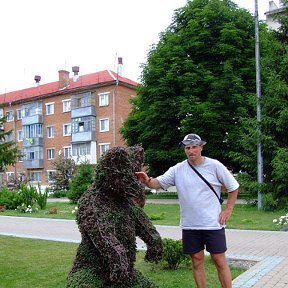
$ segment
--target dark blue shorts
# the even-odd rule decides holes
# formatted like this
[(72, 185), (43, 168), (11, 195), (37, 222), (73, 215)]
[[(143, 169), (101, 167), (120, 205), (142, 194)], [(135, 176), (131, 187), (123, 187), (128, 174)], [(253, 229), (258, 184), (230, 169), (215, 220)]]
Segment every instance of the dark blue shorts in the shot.
[(219, 253), (224, 253), (227, 249), (225, 232), (224, 228), (217, 230), (182, 230), (183, 253), (188, 254), (193, 254), (201, 251), (205, 249), (210, 253), (214, 254)]

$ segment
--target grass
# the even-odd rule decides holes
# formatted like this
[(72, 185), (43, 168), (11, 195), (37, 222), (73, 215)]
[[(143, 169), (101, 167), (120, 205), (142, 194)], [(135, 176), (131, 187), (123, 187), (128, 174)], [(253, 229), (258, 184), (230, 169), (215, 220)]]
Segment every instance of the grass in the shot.
[[(75, 219), (75, 214), (72, 214), (72, 209), (73, 211), (76, 205), (74, 204), (62, 202), (51, 202), (53, 203), (48, 202), (47, 205), (46, 209), (42, 210), (38, 210), (38, 212), (34, 213), (22, 213), (15, 210), (6, 210), (5, 212), (1, 212), (0, 215), (11, 216), (19, 216), (43, 218), (62, 219)], [(49, 214), (49, 210), (56, 208), (57, 210), (57, 214)]]
[[(272, 219), (278, 218), (282, 215), (287, 214), (283, 211), (267, 212), (257, 209), (257, 207), (246, 204), (236, 204), (232, 215), (228, 222), (227, 227), (229, 229), (241, 229), (258, 230), (279, 231), (282, 227), (274, 224)], [(75, 204), (59, 202), (52, 203), (48, 202), (46, 210), (41, 210), (36, 213), (22, 213), (12, 210), (6, 210), (5, 212), (1, 212), (0, 215), (13, 216), (38, 217), (44, 218), (65, 219), (75, 219), (75, 214), (72, 214), (72, 210), (75, 208)], [(179, 204), (145, 204), (145, 211), (152, 221), (154, 225), (171, 225), (175, 226), (179, 225)], [(57, 208), (57, 214), (48, 214), (48, 211), (53, 208)]]
[[(0, 271), (1, 287), (10, 288), (54, 288), (65, 287), (66, 277), (70, 269), (73, 262), (78, 244), (21, 238), (0, 236), (1, 257), (0, 258)], [(190, 263), (183, 263), (178, 270), (174, 271), (168, 270), (164, 263), (156, 264), (152, 264), (144, 262), (144, 252), (137, 253), (136, 269), (140, 270), (144, 275), (152, 280), (162, 288), (196, 287), (192, 278)], [(216, 270), (209, 257), (206, 257), (205, 267), (207, 276), (207, 288), (219, 288)], [(240, 275), (245, 270), (231, 267), (233, 279)]]
[[(257, 207), (245, 204), (236, 204), (231, 217), (228, 222), (226, 229), (238, 229), (257, 230), (278, 231), (283, 227), (278, 226), (273, 223), (273, 219), (278, 218), (282, 215), (287, 214), (283, 211), (269, 212), (262, 211), (257, 209)], [(145, 211), (152, 221), (154, 225), (179, 225), (179, 204), (145, 204)], [(223, 209), (225, 206), (223, 204)]]

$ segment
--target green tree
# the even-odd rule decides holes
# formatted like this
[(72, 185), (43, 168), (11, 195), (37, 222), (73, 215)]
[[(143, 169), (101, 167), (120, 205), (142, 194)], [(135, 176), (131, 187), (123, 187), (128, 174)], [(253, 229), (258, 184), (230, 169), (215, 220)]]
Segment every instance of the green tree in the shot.
[[(281, 25), (280, 29), (276, 31), (268, 30), (265, 24), (260, 24), (261, 72), (261, 106), (262, 114), (260, 134), (258, 136), (256, 118), (242, 118), (242, 129), (239, 135), (238, 146), (242, 147), (242, 151), (239, 149), (238, 153), (234, 153), (234, 157), (248, 173), (252, 181), (257, 182), (257, 141), (260, 140), (263, 148), (263, 168), (264, 182), (261, 188), (263, 195), (263, 209), (269, 210), (288, 207), (288, 183), (287, 179), (288, 139), (287, 131), (288, 123), (288, 76), (287, 72), (288, 62), (288, 43), (287, 39), (288, 23), (288, 8), (285, 12), (274, 17)], [(284, 2), (287, 6), (288, 1)]]
[(6, 121), (6, 117), (0, 117), (0, 172), (3, 172), (8, 165), (14, 165), (17, 159), (21, 154), (20, 151), (16, 145), (17, 144), (13, 141), (7, 141), (8, 138), (9, 140), (9, 136), (12, 135), (13, 131), (14, 130), (4, 131), (4, 124)]
[(77, 168), (71, 181), (69, 190), (68, 197), (71, 201), (75, 203), (79, 200), (82, 195), (92, 183), (95, 177), (95, 167), (91, 164), (88, 162), (82, 162)]
[(55, 172), (51, 177), (52, 183), (51, 188), (53, 192), (66, 191), (70, 190), (69, 189), (69, 184), (72, 178), (76, 165), (75, 161), (73, 159), (65, 157), (61, 155), (51, 162), (53, 167), (56, 171)]
[[(285, 169), (287, 165), (288, 145), (288, 137), (287, 133), (288, 121), (288, 76), (287, 72), (288, 62), (288, 43), (287, 39), (288, 23), (288, 7), (284, 13), (276, 17), (281, 25), (279, 30), (264, 34), (262, 40), (264, 51), (261, 64), (263, 81), (262, 88), (262, 112), (263, 116), (262, 127), (263, 150), (265, 182), (266, 186), (264, 192), (272, 193), (273, 198), (277, 203), (277, 208), (281, 208), (288, 207), (287, 173)], [(288, 1), (284, 1), (287, 7)]]
[(255, 97), (254, 24), (252, 15), (229, 0), (196, 0), (187, 2), (186, 6), (176, 10), (171, 25), (161, 34), (159, 43), (153, 46), (148, 54), (147, 63), (143, 67), (141, 84), (138, 88), (137, 95), (132, 101), (133, 109), (125, 122), (121, 131), (129, 146), (140, 142), (145, 150), (145, 161), (149, 166), (149, 173), (154, 176), (164, 172), (167, 168), (185, 157), (178, 144), (186, 133), (195, 132), (208, 142), (205, 148), (207, 155), (220, 159), (228, 166), (238, 168), (226, 151), (239, 149), (235, 144), (241, 128), (240, 117), (255, 115), (255, 108), (251, 98)]

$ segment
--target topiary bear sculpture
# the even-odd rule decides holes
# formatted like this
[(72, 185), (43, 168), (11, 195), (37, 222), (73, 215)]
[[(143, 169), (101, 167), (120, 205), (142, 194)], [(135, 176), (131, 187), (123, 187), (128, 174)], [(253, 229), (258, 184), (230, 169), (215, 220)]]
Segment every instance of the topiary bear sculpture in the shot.
[(91, 186), (81, 197), (79, 201), (78, 213), (76, 218), (82, 238), (71, 270), (67, 278), (67, 287), (104, 288), (126, 288), (130, 287), (145, 288), (158, 287), (133, 267), (136, 259), (136, 236), (142, 239), (147, 245), (145, 260), (152, 262), (157, 262), (161, 260), (163, 253), (163, 249), (161, 237), (141, 207), (145, 202), (144, 188), (135, 175), (135, 171), (140, 171), (143, 162), (144, 152), (142, 146), (134, 146), (129, 148), (115, 147), (107, 151), (101, 158), (96, 167), (96, 177), (94, 182)]

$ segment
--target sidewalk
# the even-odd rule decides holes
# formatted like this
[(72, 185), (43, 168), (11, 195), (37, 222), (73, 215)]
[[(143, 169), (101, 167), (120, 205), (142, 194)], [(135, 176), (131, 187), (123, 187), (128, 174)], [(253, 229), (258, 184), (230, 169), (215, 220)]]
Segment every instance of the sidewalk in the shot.
[[(155, 199), (146, 199), (146, 203), (159, 204), (179, 204), (179, 203), (178, 199), (164, 199), (159, 198)], [(50, 202), (69, 202), (69, 199), (67, 198), (48, 198), (47, 201)], [(241, 199), (237, 199), (236, 202), (238, 204), (245, 204), (247, 203), (246, 200)], [(224, 205), (227, 201), (227, 199), (224, 199)]]

